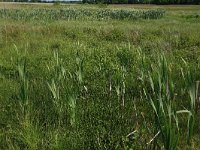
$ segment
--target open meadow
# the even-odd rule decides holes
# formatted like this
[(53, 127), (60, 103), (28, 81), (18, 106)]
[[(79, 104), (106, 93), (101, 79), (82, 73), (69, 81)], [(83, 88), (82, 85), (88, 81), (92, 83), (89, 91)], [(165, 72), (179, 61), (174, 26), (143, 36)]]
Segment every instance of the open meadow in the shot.
[(200, 13), (200, 5), (169, 5), (165, 6), (153, 5), (108, 5), (100, 4), (96, 5), (82, 4), (32, 4), (0, 3), (0, 150), (18, 150), (22, 149), (33, 150), (76, 150), (85, 149), (110, 150), (114, 149), (125, 150), (160, 150), (173, 150), (177, 149), (200, 150), (200, 145)]

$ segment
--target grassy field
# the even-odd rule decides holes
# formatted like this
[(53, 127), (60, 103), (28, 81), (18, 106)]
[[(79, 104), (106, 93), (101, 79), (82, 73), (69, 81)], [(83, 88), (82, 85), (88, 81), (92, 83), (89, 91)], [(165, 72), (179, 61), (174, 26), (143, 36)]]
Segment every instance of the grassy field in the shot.
[(200, 150), (200, 89), (199, 85), (200, 79), (200, 6), (184, 6), (128, 5), (78, 5), (28, 4), (0, 3), (0, 149), (24, 149), (37, 150), (50, 149), (54, 150), (73, 149), (126, 149), (159, 149), (172, 150), (177, 149)]

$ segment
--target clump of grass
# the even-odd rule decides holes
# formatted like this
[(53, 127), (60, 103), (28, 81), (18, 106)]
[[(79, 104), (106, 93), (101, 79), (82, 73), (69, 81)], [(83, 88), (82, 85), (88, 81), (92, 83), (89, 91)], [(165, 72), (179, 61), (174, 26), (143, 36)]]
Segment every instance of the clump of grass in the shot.
[(185, 67), (186, 69), (184, 73), (183, 68), (181, 68), (182, 74), (185, 84), (186, 92), (187, 90), (190, 100), (190, 109), (189, 107), (190, 113), (188, 117), (189, 118), (188, 121), (188, 140), (187, 138), (188, 144), (190, 144), (191, 146), (192, 140), (191, 142), (194, 133), (195, 117), (197, 112), (198, 102), (198, 96), (199, 82), (195, 80), (191, 72), (187, 62), (183, 59), (184, 65), (185, 63)]
[[(149, 79), (149, 84), (151, 88), (150, 92), (148, 88), (144, 83), (144, 90), (143, 88), (145, 99), (151, 104), (153, 112), (155, 113), (154, 132), (154, 137), (147, 144), (151, 144), (155, 145), (152, 147), (162, 147), (162, 143), (166, 150), (171, 149), (176, 149), (178, 145), (180, 136), (179, 122), (178, 118), (178, 114), (182, 114), (187, 113), (189, 117), (188, 119), (189, 139), (191, 139), (194, 124), (193, 107), (192, 108), (191, 110), (183, 109), (185, 110), (177, 110), (176, 111), (174, 101), (175, 103), (175, 85), (171, 77), (171, 69), (167, 62), (165, 57), (162, 54), (158, 59), (158, 68), (152, 65), (154, 72), (149, 72), (147, 78), (148, 81)], [(159, 143), (159, 136), (161, 136), (161, 146)], [(142, 79), (143, 81), (146, 79)], [(193, 102), (192, 106), (194, 106)]]
[(27, 75), (26, 64), (27, 66), (26, 61), (26, 52), (25, 50), (25, 54), (21, 56), (21, 55), (18, 50), (16, 46), (15, 47), (17, 51), (18, 55), (18, 57), (17, 68), (19, 76), (20, 90), (19, 99), (19, 103), (21, 107), (23, 116), (24, 119), (26, 120), (28, 116), (27, 117), (29, 109), (28, 108), (30, 104), (29, 99), (29, 83)]
[(58, 126), (61, 126), (62, 124), (62, 120), (64, 112), (66, 108), (66, 104), (65, 101), (62, 96), (61, 93), (63, 89), (62, 89), (64, 85), (63, 86), (66, 76), (66, 72), (64, 67), (63, 64), (62, 60), (59, 56), (58, 50), (55, 50), (54, 53), (54, 61), (53, 66), (49, 67), (50, 66), (46, 67), (51, 71), (53, 72), (53, 76), (50, 82), (47, 83), (50, 91), (51, 91), (52, 95), (52, 99), (53, 101), (54, 107), (53, 107), (58, 114)]

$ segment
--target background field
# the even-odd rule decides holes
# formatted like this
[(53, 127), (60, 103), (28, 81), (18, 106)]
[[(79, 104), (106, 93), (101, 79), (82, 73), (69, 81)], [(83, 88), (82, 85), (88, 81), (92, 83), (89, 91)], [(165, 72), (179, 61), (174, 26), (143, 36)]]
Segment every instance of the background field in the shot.
[[(0, 126), (0, 149), (168, 149), (200, 149), (200, 94), (199, 90), (200, 70), (200, 6), (188, 6), (128, 5), (84, 5), (22, 4), (16, 4), (0, 3)], [(66, 17), (60, 10), (81, 10), (79, 16), (89, 10), (102, 12), (101, 16), (93, 14), (92, 19), (85, 16), (81, 18), (71, 15)], [(140, 12), (138, 17), (128, 17), (136, 9), (147, 11), (151, 10), (145, 17), (141, 17)], [(43, 18), (42, 14), (48, 10), (53, 11)], [(156, 19), (153, 15), (164, 12), (165, 13)], [(103, 13), (111, 12), (110, 19)], [(57, 10), (61, 15), (56, 16)], [(112, 16), (114, 12), (117, 16)]]

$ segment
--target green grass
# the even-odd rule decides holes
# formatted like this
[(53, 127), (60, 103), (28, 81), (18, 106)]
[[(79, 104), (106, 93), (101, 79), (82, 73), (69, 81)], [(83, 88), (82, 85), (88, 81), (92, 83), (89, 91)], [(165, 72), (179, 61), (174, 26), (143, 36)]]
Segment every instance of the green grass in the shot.
[[(0, 118), (0, 149), (112, 149), (192, 149), (196, 150), (200, 148), (199, 134), (200, 130), (200, 93), (199, 89), (200, 73), (200, 11), (199, 6), (171, 6), (139, 5), (110, 5), (103, 7), (96, 5), (17, 5), (5, 4), (0, 6)], [(160, 17), (152, 17), (152, 13), (159, 13), (164, 12)], [(133, 19), (129, 17), (136, 13), (137, 17)], [(148, 17), (141, 17), (144, 12)], [(72, 15), (68, 15), (69, 11), (73, 11)], [(100, 11), (102, 19), (98, 17)]]
[(63, 20), (69, 21), (74, 20), (93, 20), (91, 21), (98, 20), (127, 20), (148, 19), (158, 19), (163, 17), (166, 11), (157, 9), (153, 10), (128, 10), (120, 9), (122, 10), (116, 9), (77, 9), (68, 8), (66, 9), (34, 9), (30, 10), (24, 9), (0, 9), (0, 12), (1, 18), (8, 19), (18, 20), (33, 21), (42, 21), (46, 22), (50, 21)]

